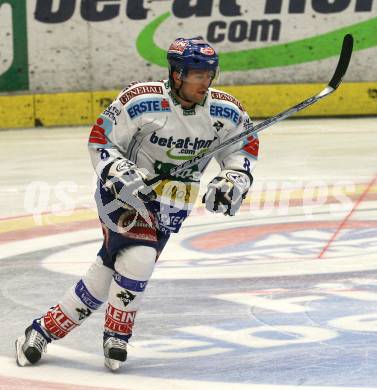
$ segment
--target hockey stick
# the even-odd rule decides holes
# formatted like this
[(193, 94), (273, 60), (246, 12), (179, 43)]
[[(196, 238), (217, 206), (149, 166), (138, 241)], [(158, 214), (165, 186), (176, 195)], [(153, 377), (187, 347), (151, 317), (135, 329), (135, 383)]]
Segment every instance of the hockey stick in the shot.
[(338, 64), (332, 78), (326, 87), (319, 93), (284, 111), (259, 123), (253, 127), (252, 126), (236, 136), (230, 138), (216, 147), (199, 154), (193, 158), (175, 167), (171, 168), (169, 172), (161, 174), (151, 179), (145, 181), (145, 185), (149, 186), (156, 183), (161, 180), (171, 177), (178, 173), (198, 164), (198, 163), (208, 159), (218, 152), (252, 135), (254, 135), (280, 121), (287, 118), (326, 97), (333, 93), (339, 86), (347, 70), (351, 58), (353, 46), (353, 39), (352, 35), (348, 34), (344, 37)]

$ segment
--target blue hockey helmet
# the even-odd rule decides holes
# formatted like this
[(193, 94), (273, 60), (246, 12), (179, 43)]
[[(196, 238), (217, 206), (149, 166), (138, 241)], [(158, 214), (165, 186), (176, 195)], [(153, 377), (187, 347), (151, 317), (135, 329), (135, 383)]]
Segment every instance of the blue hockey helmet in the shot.
[(206, 70), (210, 71), (212, 80), (217, 79), (219, 72), (219, 65), (218, 56), (212, 47), (200, 37), (193, 38), (177, 38), (170, 46), (167, 53), (167, 58), (169, 65), (169, 76), (172, 81), (172, 74), (174, 71), (178, 73), (180, 79), (184, 80), (187, 75), (189, 70), (195, 69), (200, 70)]

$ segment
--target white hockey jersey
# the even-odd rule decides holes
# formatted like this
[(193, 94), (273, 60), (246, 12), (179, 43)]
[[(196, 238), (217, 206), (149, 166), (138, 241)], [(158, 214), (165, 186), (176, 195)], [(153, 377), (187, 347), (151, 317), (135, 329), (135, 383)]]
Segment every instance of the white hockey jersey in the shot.
[[(178, 165), (192, 158), (204, 150), (212, 148), (238, 133), (244, 131), (245, 126), (250, 124), (250, 118), (241, 105), (233, 96), (210, 87), (203, 102), (190, 109), (184, 109), (173, 96), (167, 80), (157, 81), (135, 83), (121, 92), (111, 105), (99, 116), (91, 132), (89, 139), (89, 149), (94, 169), (102, 182), (106, 182), (106, 167), (113, 161), (120, 158), (125, 158), (135, 163), (138, 167), (147, 169), (152, 177), (169, 171), (173, 166)], [(203, 163), (160, 182), (153, 187), (158, 197), (149, 208), (156, 213), (160, 230), (168, 232), (177, 232), (194, 205), (199, 189), (200, 176), (207, 164)], [(252, 172), (258, 155), (258, 139), (252, 136), (247, 140), (234, 145), (218, 153), (215, 157), (222, 169), (231, 169)]]

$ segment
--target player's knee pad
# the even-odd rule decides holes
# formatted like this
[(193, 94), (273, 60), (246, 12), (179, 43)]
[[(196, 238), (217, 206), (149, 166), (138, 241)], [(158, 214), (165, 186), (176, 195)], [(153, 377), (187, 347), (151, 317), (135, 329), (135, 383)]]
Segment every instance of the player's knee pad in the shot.
[(115, 266), (115, 270), (121, 275), (130, 279), (141, 281), (147, 281), (152, 275), (156, 260), (157, 252), (154, 248), (146, 246), (133, 246), (125, 249), (119, 252), (116, 259)]
[(102, 258), (98, 257), (92, 264), (82, 279), (83, 284), (85, 285), (90, 294), (98, 300), (103, 302), (107, 300), (110, 284), (111, 283), (114, 271), (108, 267), (103, 264), (101, 259)]

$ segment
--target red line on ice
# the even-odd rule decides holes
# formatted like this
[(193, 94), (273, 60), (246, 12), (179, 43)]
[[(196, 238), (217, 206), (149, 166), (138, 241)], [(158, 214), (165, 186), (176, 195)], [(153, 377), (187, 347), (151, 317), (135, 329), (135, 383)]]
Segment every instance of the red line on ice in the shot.
[(377, 181), (377, 174), (368, 185), (366, 188), (360, 196), (356, 201), (352, 209), (347, 215), (338, 227), (329, 240), (322, 250), (318, 257), (316, 258), (320, 259), (322, 258), (331, 245), (335, 240), (341, 231), (345, 226), (351, 217), (359, 206), (364, 200), (367, 194)]

